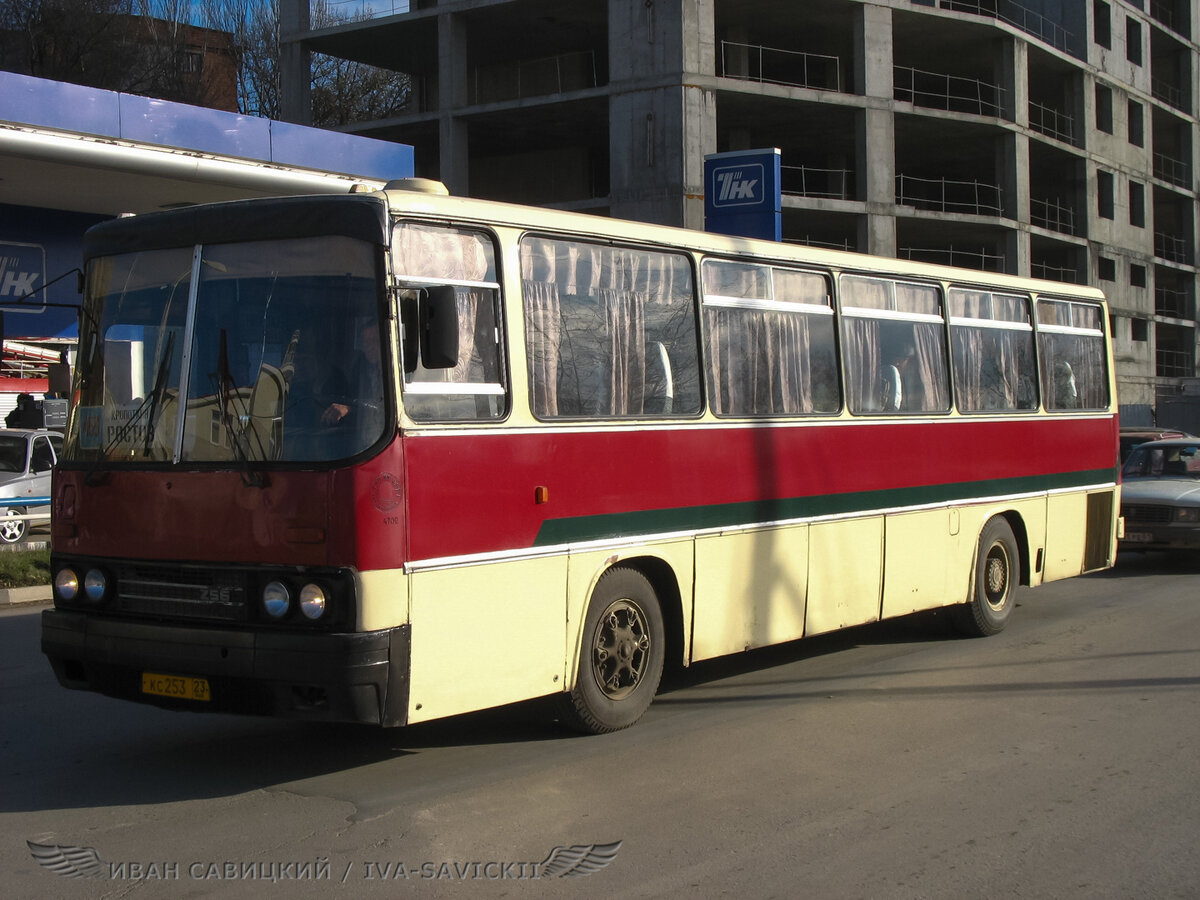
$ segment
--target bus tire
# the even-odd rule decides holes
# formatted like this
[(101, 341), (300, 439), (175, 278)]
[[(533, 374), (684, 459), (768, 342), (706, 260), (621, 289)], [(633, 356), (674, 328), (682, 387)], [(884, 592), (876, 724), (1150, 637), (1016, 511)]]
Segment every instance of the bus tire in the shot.
[(632, 568), (614, 567), (601, 576), (590, 599), (584, 621), (579, 664), (574, 687), (562, 699), (564, 722), (573, 729), (592, 734), (606, 733), (631, 726), (644, 714), (655, 696), (663, 671), (665, 655), (665, 627), (657, 595), (646, 576)]
[(1019, 553), (1014, 535), (1007, 521), (1001, 517), (995, 517), (987, 522), (981, 533), (973, 578), (972, 595), (969, 601), (954, 608), (955, 624), (959, 631), (968, 636), (979, 637), (993, 635), (1004, 629), (1015, 605), (1015, 595), (1020, 575)]

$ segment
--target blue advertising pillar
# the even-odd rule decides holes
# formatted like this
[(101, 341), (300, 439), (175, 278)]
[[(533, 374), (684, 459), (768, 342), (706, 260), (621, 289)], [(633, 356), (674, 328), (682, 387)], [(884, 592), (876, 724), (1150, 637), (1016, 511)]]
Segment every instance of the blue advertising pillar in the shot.
[(710, 154), (705, 156), (705, 229), (710, 232), (737, 236), (761, 238), (778, 241), (782, 240), (781, 150), (776, 148)]

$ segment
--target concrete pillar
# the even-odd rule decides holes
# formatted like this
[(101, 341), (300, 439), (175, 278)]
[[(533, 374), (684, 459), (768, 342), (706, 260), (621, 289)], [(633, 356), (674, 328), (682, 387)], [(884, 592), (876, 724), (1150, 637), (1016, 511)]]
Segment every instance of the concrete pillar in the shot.
[(695, 227), (703, 226), (703, 156), (716, 150), (715, 97), (711, 91), (694, 85), (686, 75), (692, 71), (712, 75), (715, 67), (713, 0), (696, 0), (681, 4), (640, 0), (608, 0), (611, 88), (609, 104), (610, 154), (610, 210), (613, 216), (660, 224)]
[(855, 87), (858, 92), (878, 102), (868, 102), (859, 120), (856, 138), (856, 168), (860, 198), (867, 203), (867, 220), (860, 224), (859, 247), (862, 251), (883, 256), (896, 256), (898, 244), (895, 214), (895, 183), (896, 173), (894, 117), (890, 107), (893, 97), (892, 15), (890, 8), (864, 4), (856, 10), (855, 33)]
[(1018, 125), (1027, 127), (1029, 119), (1028, 43), (1009, 38), (1002, 54), (998, 82), (1003, 89), (1003, 99), (1001, 104), (1006, 118)]
[(881, 98), (889, 102), (893, 99), (893, 65), (892, 12), (890, 8), (863, 3), (856, 11), (855, 28), (855, 91), (865, 96)]
[(1030, 154), (1028, 137), (1022, 133), (1006, 138), (1001, 145), (997, 163), (1004, 197), (1004, 215), (1019, 222), (1017, 228), (1008, 231), (1005, 249), (1005, 272), (1029, 277), (1031, 273), (1030, 198)]
[(310, 31), (309, 0), (279, 0), (280, 54), (280, 116), (284, 121), (305, 125), (311, 124), (311, 99), (310, 95), (311, 73), (311, 54), (296, 37)]
[(456, 110), (467, 105), (469, 93), (466, 30), (460, 18), (452, 13), (438, 16), (438, 86), (440, 179), (455, 196), (470, 196), (469, 149), (468, 125), (456, 115)]

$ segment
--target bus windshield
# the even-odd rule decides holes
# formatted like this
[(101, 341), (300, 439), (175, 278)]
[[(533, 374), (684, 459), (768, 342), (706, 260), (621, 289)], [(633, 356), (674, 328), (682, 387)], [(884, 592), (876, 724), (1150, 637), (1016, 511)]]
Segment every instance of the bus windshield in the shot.
[(132, 252), (91, 261), (77, 375), (78, 407), (69, 438), (74, 459), (123, 463), (239, 463), (332, 461), (358, 455), (381, 440), (390, 417), (376, 250), (369, 244), (346, 237), (315, 237)]

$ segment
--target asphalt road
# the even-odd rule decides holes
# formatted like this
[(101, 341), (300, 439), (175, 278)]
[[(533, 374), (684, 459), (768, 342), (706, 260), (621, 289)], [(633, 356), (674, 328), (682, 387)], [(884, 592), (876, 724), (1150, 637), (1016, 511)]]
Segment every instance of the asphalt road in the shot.
[[(60, 689), (38, 651), (38, 609), (0, 611), (0, 894), (6, 897), (340, 897), (373, 896), (926, 898), (1197, 897), (1200, 891), (1200, 568), (1136, 557), (1111, 572), (1026, 591), (1007, 632), (980, 641), (955, 638), (938, 615), (917, 616), (696, 667), (671, 685), (637, 727), (606, 737), (575, 737), (556, 730), (543, 704), (532, 704), (396, 731), (173, 713)], [(595, 871), (585, 877), (534, 877), (537, 863), (573, 864), (594, 845)], [(101, 874), (71, 879), (40, 866), (27, 842), (49, 861)]]

